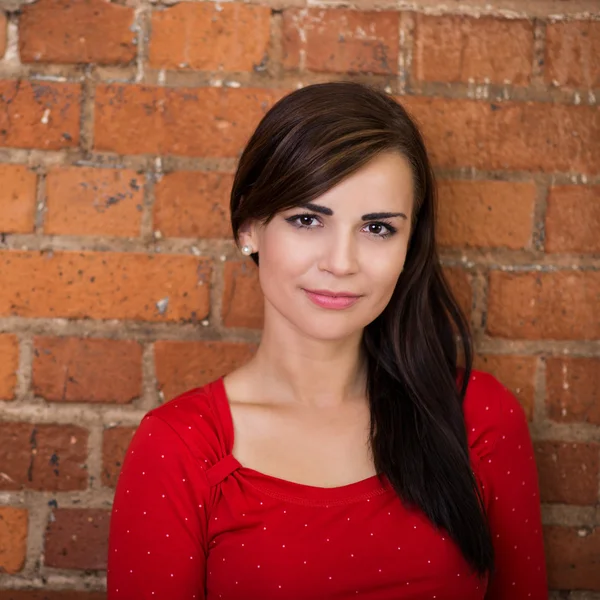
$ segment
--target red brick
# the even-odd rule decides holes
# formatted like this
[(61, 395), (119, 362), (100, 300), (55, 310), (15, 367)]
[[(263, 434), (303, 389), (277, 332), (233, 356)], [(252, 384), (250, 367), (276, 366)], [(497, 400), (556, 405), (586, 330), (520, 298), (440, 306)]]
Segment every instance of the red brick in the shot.
[(536, 190), (534, 183), (519, 183), (495, 181), (457, 181), (441, 180), (439, 184), (438, 238), (441, 246), (500, 247), (519, 249), (529, 247), (531, 241)]
[(26, 509), (7, 506), (0, 506), (0, 573), (14, 574), (22, 570), (25, 563), (26, 554), (28, 523), (28, 513)]
[(45, 565), (57, 568), (95, 570), (106, 569), (106, 559), (108, 552), (108, 538), (110, 511), (99, 509), (58, 509), (53, 511), (53, 517), (48, 524), (45, 537)]
[(552, 420), (565, 423), (578, 422), (584, 422), (600, 426), (600, 358), (566, 357), (549, 357), (546, 362), (546, 404), (549, 416)]
[(31, 590), (3, 590), (2, 600), (107, 600), (106, 592), (90, 592), (67, 590), (56, 591), (41, 589)]
[(161, 10), (155, 10), (152, 15), (152, 33), (149, 50), (149, 62), (152, 67), (173, 69), (186, 68), (213, 71), (252, 71), (266, 59), (269, 44), (271, 9), (267, 6), (263, 6), (231, 2), (219, 5), (210, 2), (196, 3), (183, 3)]
[(449, 82), (487, 81), (499, 84), (507, 82), (517, 85), (527, 85), (531, 76), (534, 38), (532, 22), (525, 20), (480, 17), (476, 18), (460, 15), (429, 16), (422, 14), (415, 14), (414, 50), (412, 65), (412, 74), (415, 79), (432, 81)]
[(23, 165), (0, 164), (0, 231), (4, 233), (30, 233), (34, 231), (37, 179), (35, 174)]
[(549, 441), (540, 441), (535, 443), (535, 451), (540, 483), (540, 494), (542, 502), (584, 505), (592, 505), (598, 502), (598, 485), (600, 445), (592, 443), (569, 443)]
[(600, 556), (600, 528), (591, 529), (582, 527), (574, 528), (555, 525), (544, 526), (544, 540), (549, 588), (555, 590), (577, 590), (600, 591), (600, 571), (598, 567), (598, 556)]
[(133, 60), (137, 53), (135, 42), (136, 35), (131, 29), (134, 18), (134, 9), (101, 0), (40, 0), (22, 6), (19, 24), (19, 44), (21, 61), (25, 63), (31, 62), (60, 63), (91, 63), (104, 64), (127, 63)]
[(102, 465), (102, 481), (103, 485), (114, 488), (116, 485), (126, 451), (136, 429), (135, 427), (114, 427), (105, 430), (103, 436), (103, 445), (102, 450), (103, 454)]
[(312, 8), (310, 9), (290, 9), (283, 12), (283, 66), (289, 69), (306, 69), (317, 72), (393, 74), (398, 72), (399, 26), (399, 12), (362, 12), (345, 9), (335, 9), (327, 10)]
[(240, 261), (230, 261), (225, 264), (224, 273), (224, 288), (222, 302), (222, 317), (225, 327), (241, 327), (259, 329), (263, 327), (263, 295), (259, 283), (257, 266), (247, 260)]
[(444, 275), (447, 280), (452, 292), (465, 315), (468, 321), (470, 321), (473, 299), (472, 290), (469, 275), (463, 269), (455, 267), (445, 267), (443, 270)]
[(498, 355), (485, 355), (475, 354), (474, 368), (491, 373), (512, 391), (523, 407), (529, 422), (533, 419), (534, 408), (535, 378), (537, 362), (537, 357), (533, 356)]
[[(104, 252), (29, 252), (16, 251), (0, 251), (0, 271), (3, 275), (3, 285), (0, 291), (0, 315), (9, 316), (147, 320), (152, 321), (192, 321), (205, 318), (209, 310), (210, 260), (187, 255)], [(168, 298), (168, 305), (156, 304)]]
[(88, 431), (73, 425), (55, 425), (6, 422), (0, 424), (0, 464), (6, 477), (0, 478), (0, 490), (13, 490), (62, 491), (86, 489), (88, 477), (86, 469)]
[(113, 403), (124, 404), (141, 395), (142, 379), (142, 348), (139, 342), (129, 340), (91, 339), (36, 337), (35, 342), (33, 369), (33, 385), (34, 393), (48, 401), (68, 402)]
[(600, 113), (595, 106), (509, 101), (492, 103), (485, 101), (452, 98), (403, 96), (398, 99), (420, 123), (434, 165), (443, 168), (473, 167), (479, 169), (509, 169), (550, 172), (556, 171), (590, 173), (600, 173)]
[(24, 148), (36, 148), (44, 150), (56, 150), (77, 146), (79, 142), (79, 130), (81, 89), (80, 85), (72, 83), (32, 82), (21, 80), (0, 80), (0, 146)]
[(487, 333), (493, 336), (509, 338), (570, 340), (597, 339), (600, 335), (600, 321), (597, 317), (597, 309), (600, 299), (600, 272), (586, 271), (571, 271), (524, 273), (515, 273), (492, 271), (489, 276), (489, 291), (487, 325)]
[(600, 186), (581, 186), (567, 185), (565, 186), (554, 186), (550, 190), (547, 202), (545, 248), (547, 252), (555, 252), (600, 253), (600, 237), (598, 233), (600, 225)]
[(547, 24), (546, 33), (545, 77), (547, 83), (552, 83), (556, 85), (592, 88), (600, 86), (600, 22), (580, 20), (581, 21), (564, 21)]
[(217, 341), (213, 342), (196, 342), (156, 341), (155, 346), (155, 356), (157, 381), (167, 401), (186, 391), (203, 385), (237, 368), (248, 361), (256, 350), (253, 344)]
[(138, 237), (140, 233), (144, 178), (132, 170), (102, 169), (75, 167), (56, 167), (48, 173), (46, 184), (47, 204), (47, 213), (44, 225), (44, 232), (49, 234), (64, 235), (103, 235), (124, 237)]
[(7, 29), (7, 22), (6, 15), (2, 12), (0, 12), (0, 58), (3, 57), (6, 49)]
[(15, 390), (17, 383), (17, 371), (19, 364), (19, 346), (17, 337), (15, 335), (3, 334), (0, 337), (0, 400), (12, 400), (15, 396)]
[(168, 154), (198, 156), (237, 157), (245, 145), (260, 119), (283, 93), (271, 90), (220, 88), (170, 88), (158, 86), (115, 85), (99, 85), (96, 91), (95, 122), (95, 149), (127, 154)]
[(200, 238), (232, 238), (229, 204), (233, 175), (224, 173), (208, 172), (173, 172), (164, 176), (155, 186), (154, 221), (154, 229), (160, 231), (164, 236), (171, 237)]

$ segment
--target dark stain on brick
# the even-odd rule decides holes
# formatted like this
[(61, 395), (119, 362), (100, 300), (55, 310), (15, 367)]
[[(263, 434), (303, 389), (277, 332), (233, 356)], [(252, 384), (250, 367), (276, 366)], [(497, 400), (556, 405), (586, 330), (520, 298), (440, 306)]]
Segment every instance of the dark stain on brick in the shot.
[(56, 476), (59, 476), (59, 458), (57, 454), (53, 453), (51, 457), (50, 456), (49, 464), (54, 467), (53, 471)]
[(35, 456), (37, 452), (37, 429), (34, 427), (31, 432), (30, 439), (29, 441), (31, 446), (30, 462), (29, 464), (27, 476), (30, 483), (33, 479), (33, 468), (34, 464)]

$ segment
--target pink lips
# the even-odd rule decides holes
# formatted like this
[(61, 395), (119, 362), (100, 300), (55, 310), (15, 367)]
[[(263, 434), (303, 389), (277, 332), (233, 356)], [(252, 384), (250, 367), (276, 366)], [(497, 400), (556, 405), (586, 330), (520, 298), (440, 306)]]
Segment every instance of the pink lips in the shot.
[(335, 293), (324, 290), (308, 290), (304, 289), (304, 291), (310, 300), (318, 306), (325, 308), (338, 310), (348, 308), (357, 302), (361, 296), (356, 295), (344, 292)]

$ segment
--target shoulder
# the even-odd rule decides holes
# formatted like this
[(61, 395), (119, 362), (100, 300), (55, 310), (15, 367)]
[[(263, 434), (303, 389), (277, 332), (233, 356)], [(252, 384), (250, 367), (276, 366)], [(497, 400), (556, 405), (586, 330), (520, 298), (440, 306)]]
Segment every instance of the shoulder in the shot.
[(513, 393), (493, 375), (483, 371), (473, 370), (469, 380), (463, 406), (463, 412), (468, 441), (471, 452), (481, 459), (493, 453), (499, 441), (509, 436), (529, 437), (527, 418), (523, 408)]
[[(191, 389), (179, 395), (162, 405), (149, 411), (143, 418), (140, 427), (149, 427), (166, 432), (167, 437), (177, 436), (189, 450), (194, 457), (205, 463), (207, 468), (221, 459), (230, 451), (232, 432), (224, 415), (225, 400), (221, 393), (222, 387), (220, 377), (200, 387)], [(155, 444), (160, 442), (155, 437)]]

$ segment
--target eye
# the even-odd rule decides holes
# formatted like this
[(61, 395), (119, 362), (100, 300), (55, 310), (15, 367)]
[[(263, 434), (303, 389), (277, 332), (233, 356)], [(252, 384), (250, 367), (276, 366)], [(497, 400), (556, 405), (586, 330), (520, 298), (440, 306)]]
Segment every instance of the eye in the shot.
[(380, 222), (374, 222), (366, 225), (368, 232), (376, 237), (381, 238), (386, 238), (392, 235), (397, 231), (395, 227), (388, 223)]
[(318, 217), (313, 214), (299, 214), (286, 218), (286, 221), (299, 228), (314, 229), (315, 221), (318, 222)]

